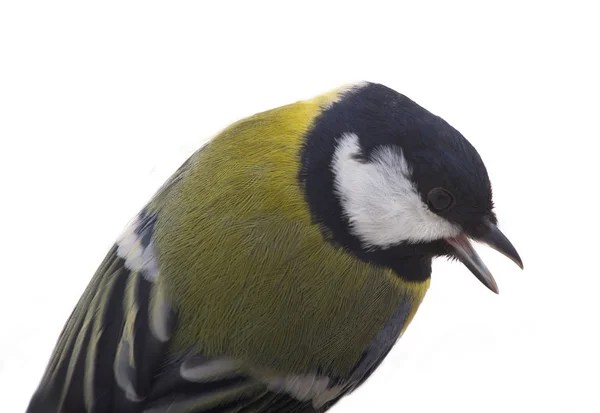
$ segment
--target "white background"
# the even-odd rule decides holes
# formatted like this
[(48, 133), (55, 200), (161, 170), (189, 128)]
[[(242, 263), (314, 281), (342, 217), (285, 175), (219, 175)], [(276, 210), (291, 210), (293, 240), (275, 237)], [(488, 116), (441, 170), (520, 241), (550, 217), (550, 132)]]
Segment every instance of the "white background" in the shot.
[(23, 412), (65, 320), (115, 237), (157, 188), (195, 148), (230, 122), (254, 113), (320, 93), (347, 82), (362, 79), (381, 82), (405, 94), (451, 123), (475, 145), (486, 163), (493, 183), (500, 225), (524, 258), (525, 272), (492, 250), (478, 248), (499, 282), (501, 295), (491, 294), (460, 263), (435, 262), (431, 289), (411, 327), (379, 370), (365, 386), (338, 405), (334, 412), (600, 412), (600, 271), (597, 264), (598, 224), (599, 53), (598, 13), (591, 2), (498, 2), (495, 7), (474, 3), (370, 2), (279, 2), (268, 5), (257, 2), (43, 2), (3, 1), (0, 6), (0, 255), (0, 412)]

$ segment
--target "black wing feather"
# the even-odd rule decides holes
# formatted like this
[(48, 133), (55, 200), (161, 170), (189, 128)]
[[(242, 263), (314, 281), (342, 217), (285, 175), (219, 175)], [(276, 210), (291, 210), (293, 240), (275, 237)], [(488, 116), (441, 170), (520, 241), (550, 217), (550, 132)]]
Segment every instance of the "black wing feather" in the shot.
[[(64, 327), (40, 384), (28, 407), (27, 413), (70, 412), (102, 413), (109, 412), (141, 412), (142, 401), (150, 392), (153, 373), (164, 356), (168, 342), (162, 342), (152, 335), (149, 328), (150, 299), (153, 288), (150, 281), (146, 280), (137, 272), (133, 272), (125, 266), (125, 260), (119, 257), (116, 245), (110, 251), (92, 279)], [(129, 392), (119, 383), (117, 377), (125, 378), (130, 385)]]

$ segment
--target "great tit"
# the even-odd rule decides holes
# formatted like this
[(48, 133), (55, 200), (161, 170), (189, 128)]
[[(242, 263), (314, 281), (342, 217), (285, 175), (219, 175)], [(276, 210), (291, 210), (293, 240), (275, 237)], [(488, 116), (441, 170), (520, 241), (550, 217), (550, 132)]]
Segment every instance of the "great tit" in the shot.
[(412, 320), (430, 284), (432, 259), (443, 256), (457, 258), (487, 287), (497, 293), (496, 282), (471, 245), (471, 239), (486, 243), (523, 267), (517, 251), (498, 228), (493, 208), (491, 184), (484, 164), (474, 147), (452, 126), (403, 95), (380, 84), (365, 82), (340, 88), (317, 97), (253, 115), (226, 128), (193, 155), (170, 178), (124, 230), (96, 272), (65, 325), (38, 388), (29, 403), (28, 413), (129, 413), (324, 412), (363, 383), (375, 371)]

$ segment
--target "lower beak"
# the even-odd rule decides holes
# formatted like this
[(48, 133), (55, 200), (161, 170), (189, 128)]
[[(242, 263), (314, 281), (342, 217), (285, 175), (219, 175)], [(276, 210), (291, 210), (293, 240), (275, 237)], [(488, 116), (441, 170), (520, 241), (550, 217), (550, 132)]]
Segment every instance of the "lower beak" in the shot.
[[(491, 273), (474, 249), (470, 241), (466, 235), (462, 234), (457, 237), (446, 239), (446, 242), (452, 247), (454, 255), (487, 287), (498, 295), (498, 287)], [(513, 245), (509, 241), (495, 225), (489, 223), (486, 234), (482, 237), (480, 237), (476, 240), (482, 242), (495, 249), (513, 261), (522, 269), (523, 265), (522, 261)]]

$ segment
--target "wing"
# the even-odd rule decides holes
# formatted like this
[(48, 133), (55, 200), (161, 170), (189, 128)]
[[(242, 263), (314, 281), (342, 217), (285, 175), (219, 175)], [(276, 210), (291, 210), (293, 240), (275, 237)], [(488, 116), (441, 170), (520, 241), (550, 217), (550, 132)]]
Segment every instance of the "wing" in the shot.
[[(153, 237), (156, 214), (155, 210), (143, 209), (108, 254), (92, 279), (63, 329), (42, 380), (28, 407), (28, 413), (138, 413), (209, 413), (318, 413), (326, 411), (341, 398), (363, 383), (387, 355), (416, 308), (408, 301), (399, 306), (395, 314), (376, 336), (348, 377), (330, 377), (317, 370), (301, 375), (280, 375), (254, 370), (226, 357), (209, 359), (197, 353), (173, 354), (169, 347), (171, 334), (176, 327), (176, 315), (161, 289), (159, 266), (154, 252)], [(171, 186), (184, 174), (188, 160), (153, 200), (154, 205)]]
[(270, 391), (268, 382), (241, 372), (238, 364), (228, 359), (209, 359), (197, 354), (167, 354), (170, 334), (175, 326), (176, 315), (164, 299), (155, 280), (157, 274), (152, 249), (151, 237), (144, 236), (152, 229), (152, 217), (143, 210), (121, 240), (112, 248), (92, 279), (64, 327), (41, 382), (28, 407), (27, 413), (114, 413), (145, 412), (149, 413), (234, 412), (285, 412), (312, 413), (316, 411), (309, 400), (299, 400), (284, 392)]
[(251, 370), (243, 370), (238, 363), (225, 357), (210, 360), (200, 355), (184, 355), (168, 361), (164, 370), (157, 375), (152, 396), (145, 408), (145, 413), (317, 413), (322, 413), (328, 410), (343, 397), (357, 388), (369, 377), (385, 358), (400, 336), (411, 316), (414, 312), (410, 303), (406, 302), (399, 307), (394, 315), (383, 327), (347, 378), (330, 377), (316, 372), (299, 375), (278, 376), (268, 375)]
[[(141, 213), (119, 244), (112, 248), (90, 282), (63, 329), (40, 384), (29, 405), (28, 412), (135, 412), (149, 394), (153, 373), (163, 358), (175, 323), (175, 315), (154, 280), (157, 271), (146, 236), (152, 229), (151, 216)], [(130, 245), (129, 257), (122, 256), (123, 244), (136, 241), (136, 245)]]
[(271, 390), (266, 382), (249, 374), (244, 374), (237, 363), (227, 358), (208, 359), (200, 355), (176, 356), (167, 363), (167, 367), (156, 376), (152, 394), (144, 408), (144, 413), (299, 413), (315, 413), (323, 411), (315, 409), (310, 400), (299, 400), (284, 392)]
[(352, 391), (366, 380), (385, 357), (398, 338), (412, 310), (407, 301), (379, 332), (348, 378), (329, 377), (316, 371), (301, 375), (280, 376), (244, 369), (236, 361), (225, 358), (209, 359), (197, 354), (173, 354), (168, 352), (169, 339), (176, 323), (176, 315), (165, 299), (158, 282), (158, 265), (153, 251), (152, 232), (156, 216), (143, 209), (104, 260), (66, 323), (38, 389), (30, 403), (27, 413), (70, 412), (101, 413), (115, 412), (180, 413), (267, 413), (271, 412), (314, 413), (326, 411), (342, 397)]
[[(158, 275), (158, 266), (154, 254), (152, 237), (156, 216), (145, 209), (139, 213), (107, 255), (93, 277), (63, 328), (40, 383), (28, 406), (27, 413), (70, 412), (102, 413), (107, 412), (139, 412), (150, 393), (153, 376), (163, 359), (168, 346), (171, 333), (175, 326), (175, 315), (156, 280)], [(186, 173), (191, 157), (176, 172), (156, 194), (153, 201), (158, 201)]]
[[(29, 404), (27, 413), (122, 413), (145, 412), (151, 413), (232, 412), (285, 412), (312, 413), (316, 411), (308, 397), (294, 397), (298, 392), (290, 394), (274, 381), (243, 373), (238, 364), (228, 359), (209, 359), (197, 354), (172, 354), (168, 352), (169, 340), (176, 323), (176, 314), (166, 300), (157, 281), (158, 267), (153, 249), (152, 234), (156, 216), (144, 209), (130, 225), (103, 261), (76, 306), (62, 331), (43, 377)], [(312, 381), (303, 385), (309, 390)]]

